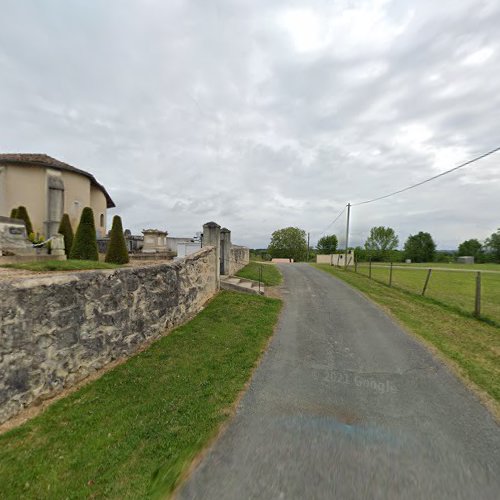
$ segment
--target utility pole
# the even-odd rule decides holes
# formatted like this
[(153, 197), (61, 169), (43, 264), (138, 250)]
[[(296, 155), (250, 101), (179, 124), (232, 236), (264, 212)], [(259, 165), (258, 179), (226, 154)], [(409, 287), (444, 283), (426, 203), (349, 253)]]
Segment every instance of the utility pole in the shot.
[(348, 245), (349, 247), (349, 235), (350, 215), (350, 211), (351, 205), (349, 202), (347, 205), (347, 215), (346, 234), (345, 255), (345, 260), (344, 265), (345, 263), (345, 269), (347, 269)]
[(306, 262), (309, 262), (309, 256), (310, 240), (310, 234), (308, 231), (307, 236), (307, 253)]

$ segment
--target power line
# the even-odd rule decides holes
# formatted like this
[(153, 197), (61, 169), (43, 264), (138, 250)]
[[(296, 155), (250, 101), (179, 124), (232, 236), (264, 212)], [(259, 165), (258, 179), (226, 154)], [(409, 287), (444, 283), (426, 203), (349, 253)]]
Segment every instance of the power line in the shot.
[(493, 154), (496, 152), (500, 151), (500, 147), (496, 148), (463, 163), (455, 167), (434, 176), (415, 184), (396, 191), (389, 194), (365, 201), (352, 204), (351, 206), (357, 206), (366, 204), (385, 199), (417, 187), (455, 171), (471, 164), (477, 161)]
[(337, 220), (338, 220), (345, 211), (347, 207), (344, 207), (341, 211), (335, 218), (320, 234), (321, 237)]

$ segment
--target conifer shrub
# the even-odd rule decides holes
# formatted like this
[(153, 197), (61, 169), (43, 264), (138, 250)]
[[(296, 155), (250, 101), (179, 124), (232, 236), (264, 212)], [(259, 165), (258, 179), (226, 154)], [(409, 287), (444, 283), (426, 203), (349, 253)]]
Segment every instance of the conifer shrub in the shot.
[(98, 250), (96, 236), (96, 232), (93, 212), (90, 207), (85, 207), (82, 212), (79, 224), (74, 238), (69, 257), (70, 259), (89, 260), (98, 261)]
[(17, 210), (18, 210), (17, 208), (13, 208), (11, 211), (10, 216), (10, 218), (14, 218), (14, 219), (18, 218), (17, 215)]
[(121, 218), (116, 214), (113, 218), (112, 228), (110, 234), (110, 239), (106, 253), (105, 262), (117, 264), (124, 264), (129, 262), (129, 258), (125, 240), (123, 231)]
[(62, 236), (63, 234), (66, 255), (69, 257), (73, 243), (74, 235), (68, 213), (64, 213), (59, 226), (58, 231)]
[(32, 224), (26, 208), (25, 206), (21, 206), (17, 208), (16, 214), (18, 219), (22, 219), (25, 223), (27, 234), (29, 235), (34, 232)]

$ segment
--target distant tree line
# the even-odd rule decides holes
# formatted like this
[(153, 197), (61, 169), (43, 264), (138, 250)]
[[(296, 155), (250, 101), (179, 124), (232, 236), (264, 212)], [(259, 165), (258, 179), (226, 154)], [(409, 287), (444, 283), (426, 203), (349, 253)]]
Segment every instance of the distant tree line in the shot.
[(458, 248), (458, 256), (473, 256), (476, 262), (484, 263), (491, 262), (500, 263), (500, 228), (485, 239), (483, 243), (476, 239), (469, 239), (460, 244)]
[[(433, 238), (430, 233), (422, 231), (411, 235), (405, 241), (402, 250), (398, 249), (400, 239), (392, 227), (378, 226), (372, 228), (363, 246), (354, 247), (357, 261), (381, 261), (404, 262), (407, 258), (414, 262), (453, 262), (457, 256), (473, 256), (476, 262), (495, 262), (500, 263), (500, 228), (482, 243), (476, 239), (469, 239), (460, 244), (457, 251), (439, 251)], [(276, 257), (292, 258), (296, 261), (305, 261), (307, 252), (306, 231), (295, 227), (288, 227), (276, 231), (272, 234), (270, 246), (266, 249), (252, 250), (252, 256), (266, 261)], [(322, 236), (318, 241), (316, 247), (309, 249), (309, 259), (314, 261), (316, 254), (331, 254), (339, 251), (338, 247), (339, 241), (335, 234)]]
[(437, 251), (435, 243), (430, 233), (421, 231), (414, 235), (410, 235), (404, 244), (403, 250), (397, 250), (398, 238), (392, 228), (380, 226), (372, 228), (363, 248), (359, 246), (355, 248), (355, 253), (358, 260), (386, 261), (401, 262), (409, 258), (413, 262), (453, 262), (457, 256), (473, 256), (478, 263), (495, 262), (500, 264), (500, 228), (482, 243), (475, 239), (469, 239), (460, 244), (457, 251)]

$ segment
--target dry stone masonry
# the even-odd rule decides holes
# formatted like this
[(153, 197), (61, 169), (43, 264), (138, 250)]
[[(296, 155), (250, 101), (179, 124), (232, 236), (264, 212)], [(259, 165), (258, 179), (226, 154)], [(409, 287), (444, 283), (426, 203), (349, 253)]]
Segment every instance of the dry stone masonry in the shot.
[(177, 326), (199, 311), (204, 303), (218, 291), (219, 254), (216, 248), (208, 246), (178, 262), (109, 271), (90, 271), (72, 274), (60, 274), (19, 280), (7, 280), (0, 283), (0, 423), (5, 421), (33, 402), (49, 397), (72, 385), (114, 360), (131, 355), (147, 342), (162, 335), (166, 329)]
[(236, 274), (238, 271), (249, 263), (249, 248), (235, 245), (232, 245), (229, 254), (229, 272), (226, 274), (232, 275)]

